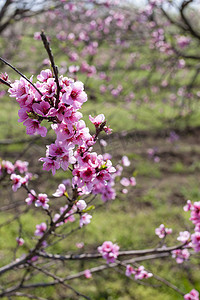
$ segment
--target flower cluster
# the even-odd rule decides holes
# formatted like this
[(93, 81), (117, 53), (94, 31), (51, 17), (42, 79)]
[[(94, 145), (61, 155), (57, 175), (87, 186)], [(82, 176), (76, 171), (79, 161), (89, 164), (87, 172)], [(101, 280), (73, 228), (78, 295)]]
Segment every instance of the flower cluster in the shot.
[(114, 244), (110, 241), (105, 241), (102, 245), (98, 247), (98, 251), (101, 255), (102, 253), (102, 257), (107, 260), (107, 263), (112, 263), (116, 261), (114, 260), (116, 260), (119, 253), (119, 246), (116, 244)]
[(199, 292), (194, 289), (192, 289), (189, 294), (184, 295), (184, 299), (187, 300), (199, 300)]
[[(12, 189), (15, 193), (22, 185), (26, 185), (32, 177), (33, 175), (32, 173), (28, 172), (28, 162), (24, 161), (18, 160), (13, 164), (13, 163), (7, 160), (4, 160), (0, 161), (0, 176), (9, 175), (13, 185), (12, 184)], [(21, 176), (23, 173), (24, 177)]]
[(155, 234), (159, 236), (158, 237), (162, 239), (167, 235), (172, 233), (172, 229), (169, 229), (164, 226), (164, 224), (162, 224), (157, 228), (155, 230)]
[(144, 267), (145, 266), (139, 266), (138, 268), (134, 268), (130, 265), (127, 265), (126, 270), (126, 276), (130, 277), (133, 273), (135, 280), (137, 280), (146, 279), (152, 277), (153, 275), (153, 274), (146, 271)]
[[(9, 90), (10, 96), (15, 97), (20, 106), (19, 115), (19, 122), (23, 122), (26, 127), (27, 135), (39, 134), (44, 138), (47, 132), (47, 128), (41, 125), (42, 120), (46, 120), (53, 123), (51, 126), (57, 136), (55, 142), (47, 146), (46, 157), (39, 158), (43, 163), (43, 170), (52, 171), (53, 175), (61, 167), (65, 172), (71, 164), (73, 165), (72, 172), (73, 178), (72, 183), (72, 187), (77, 189), (80, 194), (88, 194), (92, 192), (94, 194), (101, 194), (104, 201), (115, 198), (114, 184), (112, 174), (116, 171), (109, 159), (104, 159), (102, 155), (97, 155), (97, 153), (92, 151), (92, 147), (96, 142), (98, 134), (103, 130), (107, 133), (111, 133), (111, 129), (107, 127), (104, 115), (102, 114), (96, 117), (89, 116), (90, 120), (94, 125), (96, 130), (96, 134), (92, 136), (86, 126), (85, 122), (81, 120), (82, 115), (79, 111), (83, 103), (87, 101), (87, 94), (85, 93), (83, 83), (79, 81), (74, 81), (73, 79), (61, 76), (58, 78), (59, 86), (52, 74), (51, 70), (47, 69), (42, 71), (37, 77), (38, 81), (34, 85), (22, 78), (14, 82)], [(20, 186), (20, 178), (12, 178), (15, 182), (15, 190)]]
[(0, 161), (0, 177), (3, 173), (10, 174), (11, 174), (15, 172), (19, 172), (21, 174), (27, 174), (28, 172), (28, 167), (29, 163), (26, 161), (17, 160), (14, 164), (11, 162), (7, 160), (4, 160)]
[(189, 249), (176, 249), (178, 250), (173, 250), (172, 253), (172, 257), (175, 258), (176, 258), (176, 262), (179, 264), (183, 263), (186, 259), (187, 261), (190, 256), (190, 254), (188, 250)]
[(187, 211), (191, 211), (191, 215), (190, 219), (195, 226), (194, 232), (191, 236), (191, 244), (195, 251), (198, 252), (200, 251), (200, 200), (199, 202), (195, 202), (192, 204), (190, 200), (188, 200), (186, 205), (184, 206), (184, 210)]
[(191, 40), (191, 39), (185, 36), (177, 36), (177, 43), (179, 47), (183, 49), (184, 48), (188, 46), (190, 44)]

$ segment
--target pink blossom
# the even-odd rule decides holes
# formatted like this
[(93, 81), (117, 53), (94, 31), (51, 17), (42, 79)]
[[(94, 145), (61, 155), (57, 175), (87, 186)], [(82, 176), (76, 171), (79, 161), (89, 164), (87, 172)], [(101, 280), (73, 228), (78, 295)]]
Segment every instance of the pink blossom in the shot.
[(28, 174), (27, 174), (23, 177), (21, 179), (21, 184), (23, 185), (27, 185), (29, 181), (31, 178), (29, 174), (33, 175), (30, 173)]
[(123, 177), (120, 181), (121, 184), (126, 187), (130, 185), (130, 182), (128, 178)]
[(76, 243), (76, 247), (80, 249), (84, 247), (84, 243), (82, 242), (78, 243)]
[(190, 236), (190, 233), (187, 231), (183, 231), (185, 232), (179, 232), (179, 238), (178, 236), (177, 240), (183, 243), (185, 243), (189, 240)]
[(10, 177), (13, 182), (12, 189), (15, 193), (17, 190), (18, 189), (21, 187), (22, 183), (22, 177), (19, 175), (13, 174), (12, 173)]
[(188, 294), (184, 295), (184, 300), (199, 300), (199, 292), (197, 290), (193, 289)]
[(131, 163), (130, 162), (127, 156), (123, 156), (122, 159), (122, 165), (127, 167), (130, 166)]
[(50, 171), (48, 170), (52, 170), (52, 174), (55, 175), (56, 171), (56, 170), (60, 168), (60, 163), (57, 161), (53, 159), (46, 157), (48, 158), (40, 158), (39, 160), (44, 162), (43, 166), (43, 170)]
[(92, 275), (89, 269), (88, 269), (84, 271), (84, 274), (85, 278), (89, 279), (90, 277), (91, 279)]
[(184, 48), (189, 45), (191, 41), (190, 38), (183, 36), (178, 36), (177, 39), (177, 43), (180, 48)]
[(126, 276), (130, 277), (133, 273), (134, 275), (134, 269), (131, 265), (127, 265), (126, 268), (126, 274), (125, 272)]
[(44, 209), (48, 209), (49, 207), (49, 205), (47, 204), (49, 201), (48, 196), (45, 194), (38, 194), (37, 199), (35, 203), (35, 206), (38, 207), (42, 206)]
[(15, 169), (14, 165), (9, 161), (2, 160), (1, 165), (2, 169), (3, 169), (9, 174), (13, 173)]
[(45, 82), (49, 79), (47, 78), (51, 78), (52, 77), (52, 73), (50, 69), (45, 69), (47, 70), (42, 70), (38, 76), (37, 75), (37, 79), (41, 81), (41, 82)]
[(94, 127), (98, 127), (105, 121), (105, 117), (104, 114), (100, 114), (95, 117), (91, 117), (93, 116), (89, 115), (89, 120), (96, 126)]
[(24, 173), (28, 171), (28, 168), (27, 168), (29, 164), (29, 163), (25, 161), (17, 160), (14, 165), (14, 167), (18, 169), (20, 173)]
[(34, 35), (34, 39), (37, 40), (41, 40), (40, 32), (35, 32)]
[(158, 237), (162, 239), (163, 238), (168, 234), (171, 234), (172, 233), (172, 229), (164, 228), (166, 227), (162, 224), (161, 223), (160, 227), (156, 228), (155, 230), (155, 234), (159, 236)]
[(119, 253), (119, 247), (117, 244), (113, 244), (111, 241), (106, 241), (102, 244), (103, 245), (98, 247), (98, 251), (101, 255), (102, 253), (102, 257), (107, 260), (107, 263), (112, 263), (116, 261), (114, 260), (116, 260)]
[(194, 202), (194, 203), (191, 210), (191, 216), (190, 220), (195, 224), (200, 223), (200, 201), (198, 202)]
[(187, 204), (183, 207), (184, 211), (190, 211), (192, 209), (192, 205), (190, 200), (187, 200)]
[(108, 146), (107, 145), (107, 142), (105, 140), (101, 139), (100, 141), (100, 145), (104, 147)]
[(186, 64), (184, 59), (179, 59), (178, 62), (177, 66), (179, 69), (183, 69), (185, 67), (185, 63)]
[(103, 130), (104, 130), (106, 134), (111, 134), (112, 133), (112, 129), (108, 126), (104, 126)]
[(136, 181), (135, 177), (132, 177), (128, 180), (130, 180), (130, 184), (131, 186), (135, 186), (136, 185)]
[(194, 247), (195, 252), (199, 252), (200, 250), (200, 232), (195, 232), (195, 233), (191, 235), (192, 245), (193, 249)]
[(42, 136), (43, 137), (45, 137), (47, 133), (47, 129), (45, 127), (41, 126), (39, 122), (37, 120), (27, 119), (23, 124), (27, 127), (26, 130), (27, 134), (30, 135), (38, 134)]
[(10, 97), (15, 97), (18, 102), (19, 102), (20, 106), (23, 105), (27, 105), (31, 103), (32, 103), (33, 97), (33, 96), (31, 93), (30, 85), (25, 79), (21, 77), (20, 80), (16, 80), (12, 85), (11, 83), (11, 88), (7, 91), (10, 93)]
[(46, 117), (44, 116), (48, 115), (48, 114), (50, 108), (50, 104), (48, 102), (42, 101), (39, 103), (34, 103), (32, 106), (32, 110), (33, 108), (34, 112), (41, 116)]
[(79, 71), (80, 67), (78, 66), (71, 65), (70, 67), (69, 65), (69, 72), (72, 73), (77, 73)]
[(43, 236), (44, 232), (47, 230), (47, 226), (46, 223), (42, 222), (41, 224), (36, 225), (36, 230), (34, 234), (36, 235), (34, 236), (41, 236), (39, 237)]
[(172, 253), (172, 257), (175, 258), (176, 258), (176, 262), (179, 264), (183, 263), (186, 259), (187, 261), (190, 255), (189, 251), (187, 250), (189, 249), (176, 249), (178, 250), (173, 250)]
[(63, 196), (66, 191), (66, 188), (64, 184), (60, 184), (57, 189), (56, 192), (52, 195), (55, 197), (59, 197)]
[(85, 102), (87, 101), (87, 95), (84, 91), (84, 87), (82, 82), (78, 81), (71, 85), (71, 91), (70, 95), (66, 94), (67, 93), (63, 94), (62, 102), (65, 103), (69, 105), (72, 105), (73, 108), (77, 109), (81, 108), (81, 105)]
[(84, 210), (87, 206), (86, 202), (83, 200), (78, 200), (76, 204), (76, 206), (80, 212), (81, 211)]
[(36, 201), (37, 197), (37, 196), (34, 190), (29, 191), (32, 193), (28, 193), (28, 197), (25, 199), (25, 202), (29, 205), (30, 205)]
[(152, 277), (153, 275), (152, 273), (148, 273), (145, 269), (144, 266), (139, 266), (139, 268), (134, 271), (135, 276), (135, 280), (147, 279), (148, 278)]
[(81, 215), (80, 220), (80, 227), (83, 227), (83, 225), (88, 225), (91, 221), (92, 216), (86, 213), (85, 213)]
[(106, 162), (106, 160), (110, 160), (112, 157), (112, 155), (108, 153), (104, 153), (103, 156), (103, 158)]
[(23, 245), (25, 241), (24, 240), (23, 238), (19, 237), (17, 237), (16, 240), (18, 245), (21, 246)]

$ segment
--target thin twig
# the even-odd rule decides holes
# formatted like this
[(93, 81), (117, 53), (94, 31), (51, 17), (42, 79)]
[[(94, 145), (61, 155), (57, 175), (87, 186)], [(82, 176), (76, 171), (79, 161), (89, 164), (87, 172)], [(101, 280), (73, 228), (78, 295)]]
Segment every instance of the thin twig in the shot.
[[(37, 255), (42, 257), (45, 258), (51, 259), (64, 261), (67, 260), (82, 260), (87, 259), (85, 260), (91, 259), (95, 259), (102, 258), (102, 255), (98, 253), (86, 253), (77, 255), (73, 254), (65, 255), (52, 254), (44, 252), (39, 251), (38, 250)], [(186, 245), (182, 244), (181, 245), (173, 246), (175, 247), (158, 248), (139, 250), (134, 250), (120, 251), (118, 255), (118, 257), (123, 256), (135, 255), (139, 256), (148, 254), (152, 254), (169, 253), (174, 250), (180, 249), (184, 247)]]
[(0, 59), (3, 63), (7, 65), (11, 68), (22, 77), (34, 87), (41, 96), (43, 96), (43, 95), (37, 87), (24, 75), (17, 69), (1, 57), (0, 58)]
[(61, 284), (70, 289), (74, 292), (75, 292), (77, 296), (80, 296), (88, 300), (90, 300), (90, 298), (77, 291), (72, 287), (64, 282), (64, 279), (57, 276), (53, 274), (47, 270), (39, 267), (32, 264), (32, 267), (36, 269), (40, 272), (41, 272), (50, 277), (51, 277), (57, 281)]
[(3, 85), (4, 84), (8, 86), (11, 87), (11, 84), (1, 78), (0, 77), (0, 81)]
[(48, 300), (48, 299), (41, 297), (39, 297), (34, 295), (18, 292), (14, 292), (9, 294), (10, 296), (25, 297), (30, 299), (43, 300)]

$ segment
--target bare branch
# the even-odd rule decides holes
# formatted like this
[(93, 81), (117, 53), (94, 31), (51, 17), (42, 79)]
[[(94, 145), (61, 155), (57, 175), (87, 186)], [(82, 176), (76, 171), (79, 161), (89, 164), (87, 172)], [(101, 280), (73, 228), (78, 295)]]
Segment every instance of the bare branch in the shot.
[(184, 0), (182, 4), (180, 10), (181, 17), (183, 21), (187, 27), (188, 31), (196, 38), (199, 40), (200, 40), (200, 34), (196, 31), (194, 29), (191, 24), (187, 18), (185, 14), (185, 10), (188, 5), (194, 1), (192, 0)]
[[(62, 255), (45, 253), (40, 251), (36, 253), (38, 254), (37, 255), (42, 257), (45, 258), (51, 259), (64, 261), (67, 260), (83, 260), (102, 258), (102, 255), (98, 253), (92, 253), (94, 254), (88, 253), (87, 253), (76, 255), (72, 254), (63, 256)], [(185, 245), (186, 244), (182, 244), (180, 245), (179, 245), (172, 247), (152, 249), (138, 250), (134, 250), (120, 251), (118, 255), (118, 257), (124, 256), (135, 255), (139, 256), (148, 254), (167, 253), (171, 252), (171, 251), (183, 248)]]
[(34, 87), (41, 96), (43, 96), (43, 95), (35, 85), (24, 75), (17, 69), (1, 57), (0, 58), (0, 59), (3, 63), (7, 65), (11, 68), (22, 77)]

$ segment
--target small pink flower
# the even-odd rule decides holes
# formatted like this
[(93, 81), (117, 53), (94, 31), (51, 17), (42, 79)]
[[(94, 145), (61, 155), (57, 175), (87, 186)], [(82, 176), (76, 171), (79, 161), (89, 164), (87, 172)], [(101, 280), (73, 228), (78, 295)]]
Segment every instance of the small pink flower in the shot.
[(194, 247), (195, 252), (199, 252), (200, 250), (200, 232), (195, 232), (195, 233), (191, 235), (192, 245), (193, 249)]
[(46, 231), (47, 227), (46, 223), (42, 222), (41, 224), (36, 225), (36, 230), (34, 234), (36, 235), (34, 236), (43, 236), (44, 232)]
[(186, 259), (187, 261), (190, 256), (190, 254), (188, 250), (189, 249), (176, 249), (178, 250), (173, 250), (172, 253), (172, 257), (175, 258), (176, 258), (176, 262), (179, 264), (183, 263)]
[(36, 199), (35, 205), (36, 207), (40, 207), (41, 205), (44, 209), (48, 209), (49, 207), (49, 205), (47, 204), (49, 201), (48, 196), (45, 194), (38, 194), (37, 201)]
[(28, 168), (27, 168), (29, 164), (29, 163), (25, 161), (17, 160), (14, 165), (14, 167), (18, 169), (20, 173), (24, 173), (28, 171)]
[(29, 191), (32, 193), (28, 193), (28, 197), (25, 199), (25, 202), (29, 205), (30, 205), (36, 201), (37, 197), (37, 196), (34, 190)]
[(76, 243), (76, 247), (79, 249), (83, 248), (84, 247), (84, 243), (82, 242), (78, 243)]
[(127, 156), (123, 156), (122, 159), (122, 165), (126, 167), (130, 166), (131, 163), (130, 162)]
[(140, 266), (139, 268), (134, 271), (135, 276), (135, 280), (147, 279), (148, 278), (152, 277), (153, 275), (152, 273), (148, 273), (145, 269), (144, 266)]
[(43, 166), (43, 170), (50, 171), (48, 170), (52, 170), (52, 174), (55, 175), (57, 169), (58, 170), (60, 167), (60, 163), (57, 161), (48, 157), (44, 158), (43, 157), (38, 160), (44, 162)]
[(108, 146), (107, 145), (107, 142), (105, 140), (101, 139), (100, 141), (100, 145), (104, 147)]
[(41, 82), (45, 82), (50, 78), (52, 78), (52, 73), (50, 69), (45, 69), (47, 70), (42, 70), (38, 76), (37, 75), (37, 79), (41, 81)]
[(86, 213), (85, 212), (82, 216), (81, 214), (80, 221), (80, 227), (83, 227), (83, 225), (88, 225), (91, 221), (92, 216)]
[(128, 192), (128, 191), (125, 187), (123, 190), (122, 188), (122, 193), (125, 194), (129, 193)]
[(80, 67), (78, 66), (73, 65), (69, 66), (69, 72), (72, 73), (77, 73), (79, 71)]
[(103, 130), (104, 130), (107, 135), (108, 133), (108, 135), (112, 133), (112, 129), (108, 126), (104, 126)]
[(10, 177), (13, 182), (12, 189), (15, 193), (17, 190), (18, 189), (21, 187), (22, 183), (22, 177), (19, 175), (13, 174), (12, 173)]
[(193, 289), (188, 294), (184, 295), (184, 300), (199, 300), (199, 292), (197, 290)]
[(47, 131), (46, 127), (40, 125), (40, 124), (37, 120), (27, 119), (23, 124), (27, 127), (26, 130), (27, 134), (30, 135), (38, 134), (42, 136), (43, 137), (45, 137), (47, 133)]
[(183, 243), (187, 242), (188, 241), (190, 237), (190, 233), (187, 231), (183, 231), (185, 232), (179, 232), (179, 238), (178, 236), (177, 240)]
[(135, 177), (132, 177), (128, 180), (130, 180), (130, 184), (131, 186), (135, 186), (136, 185), (136, 181)]
[(35, 32), (34, 35), (34, 39), (37, 40), (41, 40), (40, 32)]
[(126, 271), (125, 275), (129, 277), (133, 274), (134, 274), (134, 269), (131, 265), (127, 265), (126, 267)]
[(128, 178), (123, 177), (120, 181), (121, 184), (126, 187), (130, 185), (130, 182)]
[(94, 127), (98, 127), (105, 121), (105, 117), (104, 114), (100, 114), (95, 117), (91, 117), (93, 116), (89, 115), (89, 120), (96, 126)]
[(76, 206), (80, 212), (81, 211), (84, 210), (87, 206), (86, 202), (83, 200), (79, 200), (76, 204)]
[(3, 160), (1, 164), (2, 168), (6, 170), (7, 173), (9, 174), (13, 173), (15, 168), (13, 164), (9, 161), (7, 161)]
[(19, 237), (17, 237), (16, 240), (18, 245), (21, 246), (24, 244), (24, 239)]
[(184, 211), (190, 211), (192, 208), (192, 204), (190, 200), (187, 200), (187, 204), (183, 207)]
[(66, 191), (66, 188), (64, 184), (60, 184), (58, 187), (58, 188), (54, 194), (52, 195), (55, 197), (59, 197), (63, 196)]
[(172, 233), (172, 229), (164, 228), (166, 227), (162, 224), (161, 223), (160, 227), (155, 229), (155, 234), (159, 236), (158, 237), (162, 239), (163, 238), (168, 234), (171, 234)]
[(88, 269), (84, 271), (84, 276), (88, 279), (92, 277), (92, 275), (89, 269)]
[(98, 247), (98, 252), (102, 254), (102, 257), (107, 260), (107, 263), (112, 263), (116, 261), (114, 260), (116, 260), (119, 253), (119, 246), (116, 244), (114, 244), (110, 241), (106, 241), (102, 244), (103, 245)]

